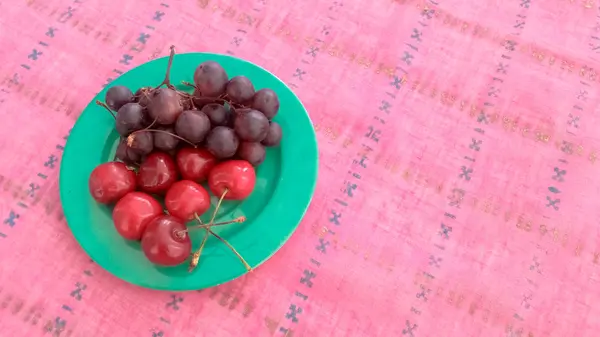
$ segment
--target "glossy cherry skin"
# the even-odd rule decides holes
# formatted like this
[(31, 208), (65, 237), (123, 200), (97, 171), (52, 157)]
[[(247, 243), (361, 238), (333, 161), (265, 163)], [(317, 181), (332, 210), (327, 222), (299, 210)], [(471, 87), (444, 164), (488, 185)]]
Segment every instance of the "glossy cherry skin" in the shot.
[(145, 255), (152, 263), (163, 266), (174, 266), (182, 263), (190, 256), (192, 248), (191, 241), (187, 232), (182, 232), (187, 229), (183, 220), (170, 215), (163, 215), (155, 218), (148, 224), (142, 237), (141, 246)]
[(202, 186), (190, 180), (182, 180), (173, 184), (166, 193), (165, 200), (165, 205), (169, 214), (181, 219), (189, 221), (195, 218), (196, 213), (199, 217), (210, 208), (210, 195)]
[(109, 162), (98, 165), (92, 172), (88, 182), (89, 190), (92, 196), (98, 203), (109, 204), (117, 201), (128, 193), (134, 191), (135, 189), (136, 174), (123, 163), (119, 162)]
[(227, 190), (224, 200), (242, 200), (248, 197), (252, 192), (254, 188), (256, 180), (256, 176), (254, 168), (250, 163), (244, 160), (229, 160), (216, 165), (210, 172), (208, 182), (209, 187), (213, 194), (219, 197)]
[(176, 165), (172, 158), (167, 153), (159, 152), (154, 152), (148, 156), (140, 166), (137, 178), (137, 185), (144, 191), (150, 193), (161, 194), (165, 193), (178, 178), (178, 174)]
[(206, 149), (192, 148), (183, 148), (177, 153), (176, 158), (177, 166), (183, 179), (190, 180), (200, 183), (207, 180), (210, 171), (217, 163), (217, 158)]
[(117, 231), (123, 238), (130, 240), (140, 240), (149, 222), (158, 216), (164, 214), (161, 204), (151, 196), (142, 192), (130, 192), (120, 199), (114, 207), (112, 215), (114, 224)]

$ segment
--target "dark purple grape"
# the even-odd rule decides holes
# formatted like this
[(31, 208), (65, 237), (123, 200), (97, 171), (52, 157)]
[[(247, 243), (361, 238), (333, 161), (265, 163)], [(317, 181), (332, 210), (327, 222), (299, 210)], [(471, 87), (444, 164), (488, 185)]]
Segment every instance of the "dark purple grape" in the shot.
[(151, 96), (151, 92), (152, 88), (150, 87), (142, 87), (136, 91), (134, 98), (134, 102), (136, 102), (145, 107), (148, 105)]
[(105, 102), (112, 110), (117, 111), (125, 104), (133, 101), (133, 94), (130, 89), (124, 86), (114, 86), (109, 88), (105, 96)]
[(234, 127), (235, 131), (241, 140), (249, 142), (261, 142), (267, 135), (269, 128), (269, 122), (265, 115), (258, 111), (252, 109), (244, 112), (237, 112), (234, 123)]
[(126, 139), (121, 139), (117, 147), (115, 155), (115, 159), (123, 162), (126, 163), (129, 159), (127, 155), (127, 144)]
[(253, 166), (257, 166), (261, 164), (264, 160), (266, 156), (266, 152), (265, 148), (261, 143), (251, 142), (242, 142), (239, 146), (237, 151), (237, 155), (242, 159), (247, 161), (253, 165)]
[(278, 146), (281, 140), (282, 136), (282, 130), (279, 124), (275, 122), (271, 122), (269, 126), (269, 129), (265, 138), (261, 143), (265, 146), (271, 147), (274, 146)]
[(219, 159), (224, 159), (229, 158), (235, 155), (239, 145), (239, 141), (233, 129), (223, 126), (217, 126), (209, 132), (206, 138), (206, 147), (213, 155)]
[(203, 112), (195, 110), (186, 110), (180, 115), (175, 124), (175, 130), (176, 134), (192, 143), (199, 143), (203, 141), (210, 130), (211, 126), (209, 118)]
[(247, 77), (243, 76), (236, 76), (231, 79), (228, 83), (226, 87), (226, 92), (228, 97), (235, 103), (244, 104), (250, 101), (253, 97), (255, 93), (255, 89), (251, 81)]
[(153, 132), (149, 131), (142, 131), (136, 132), (128, 136), (127, 140), (127, 144), (130, 150), (132, 150), (140, 156), (144, 156), (148, 154), (152, 151), (154, 147)]
[(227, 126), (229, 118), (229, 113), (226, 107), (220, 104), (216, 103), (212, 103), (204, 106), (201, 111), (207, 115), (210, 120), (211, 126)]
[(117, 132), (123, 136), (128, 136), (131, 132), (139, 130), (143, 128), (145, 124), (143, 107), (137, 103), (127, 103), (120, 108), (117, 113), (115, 123)]
[(194, 83), (197, 89), (197, 96), (205, 96), (216, 97), (224, 93), (228, 80), (228, 76), (223, 67), (216, 62), (212, 61), (205, 61), (198, 66), (194, 74)]
[(116, 150), (115, 159), (119, 160), (128, 165), (139, 164), (141, 161), (141, 156), (127, 146), (127, 139), (121, 139), (118, 146)]
[(154, 147), (160, 150), (167, 152), (175, 149), (179, 143), (179, 139), (174, 136), (174, 129), (170, 127), (161, 127), (163, 128), (158, 128), (159, 132), (154, 132)]
[(234, 108), (230, 106), (230, 111), (227, 126), (234, 128), (236, 118), (238, 116), (248, 112), (252, 110), (253, 109), (247, 108), (240, 108), (234, 109)]
[(163, 125), (172, 125), (183, 111), (180, 95), (174, 90), (167, 88), (160, 88), (153, 91), (147, 106), (149, 116), (152, 120), (156, 120), (157, 123)]
[(257, 91), (253, 98), (251, 105), (253, 109), (259, 110), (261, 112), (270, 120), (276, 115), (279, 109), (280, 104), (279, 99), (276, 93), (270, 89), (266, 88)]
[(138, 153), (134, 150), (130, 148), (128, 148), (127, 151), (127, 155), (129, 159), (132, 164), (136, 164), (139, 165), (143, 160), (144, 158), (145, 157)]

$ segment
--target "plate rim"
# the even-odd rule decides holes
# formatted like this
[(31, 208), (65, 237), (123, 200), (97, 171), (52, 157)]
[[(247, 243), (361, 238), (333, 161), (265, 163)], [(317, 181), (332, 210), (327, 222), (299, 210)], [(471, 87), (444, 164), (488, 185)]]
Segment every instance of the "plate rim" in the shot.
[[(319, 168), (318, 143), (313, 123), (304, 104), (288, 85), (277, 76), (261, 66), (246, 60), (230, 55), (217, 53), (199, 52), (177, 53), (173, 62), (177, 62), (177, 58), (198, 56), (209, 57), (216, 56), (220, 58), (228, 58), (245, 65), (253, 67), (270, 76), (284, 88), (301, 108), (300, 116), (306, 118), (310, 131), (310, 136), (305, 138), (311, 140), (310, 144), (306, 144), (314, 154), (314, 158), (309, 166), (312, 172), (308, 172), (310, 179), (303, 180), (304, 199), (299, 202), (295, 200), (296, 210), (294, 225), (289, 226), (289, 232), (282, 238), (280, 243), (258, 262), (249, 262), (255, 270), (262, 265), (283, 247), (297, 230), (309, 207), (315, 192)], [(243, 267), (243, 272), (206, 286), (188, 286), (185, 282), (181, 287), (179, 283), (172, 283), (167, 286), (161, 286), (147, 282), (139, 282), (139, 279), (131, 279), (121, 273), (117, 273), (114, 269), (104, 263), (98, 263), (99, 259), (95, 250), (90, 248), (85, 239), (80, 237), (80, 230), (73, 226), (74, 217), (69, 210), (69, 192), (67, 187), (69, 179), (70, 168), (68, 166), (73, 161), (69, 155), (73, 145), (73, 139), (69, 136), (62, 156), (59, 177), (59, 186), (60, 198), (67, 224), (77, 243), (91, 259), (110, 274), (130, 284), (149, 289), (168, 291), (185, 291), (202, 289), (212, 287), (235, 280), (248, 273)], [(107, 90), (111, 87), (118, 84), (129, 73), (138, 68), (152, 64), (167, 63), (169, 57), (165, 56), (141, 64), (130, 69), (108, 84), (91, 99), (75, 122), (71, 132), (76, 129), (83, 115), (96, 107), (95, 100), (103, 97)], [(285, 163), (285, 158), (294, 155), (290, 154), (284, 156), (285, 151), (282, 145), (282, 163), (281, 173), (286, 168), (293, 167), (293, 163)], [(268, 202), (253, 221), (260, 221), (273, 202)], [(284, 189), (281, 185), (283, 174), (280, 175), (279, 181), (270, 198), (272, 198)], [(232, 239), (228, 240), (235, 246), (236, 238), (240, 236), (236, 234)], [(293, 181), (287, 183), (294, 185)], [(87, 191), (87, 184), (84, 189)]]

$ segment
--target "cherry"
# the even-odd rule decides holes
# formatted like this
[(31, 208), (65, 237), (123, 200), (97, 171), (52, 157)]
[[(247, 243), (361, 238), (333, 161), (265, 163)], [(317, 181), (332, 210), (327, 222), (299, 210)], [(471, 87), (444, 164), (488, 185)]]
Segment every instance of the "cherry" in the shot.
[(91, 173), (88, 183), (90, 192), (92, 196), (98, 203), (105, 204), (109, 204), (117, 201), (128, 193), (135, 190), (135, 184), (136, 176), (134, 172), (128, 168), (124, 163), (118, 162), (108, 162), (99, 165)]
[(154, 152), (147, 157), (142, 163), (139, 168), (137, 182), (139, 187), (146, 192), (151, 193), (161, 194), (165, 192), (177, 181), (178, 175), (176, 165), (172, 158), (167, 153), (159, 152)]
[(179, 171), (183, 179), (191, 180), (199, 183), (206, 180), (211, 169), (216, 165), (217, 161), (216, 157), (207, 150), (206, 149), (190, 148), (183, 148), (176, 154), (176, 160)]
[(130, 240), (140, 240), (149, 222), (158, 216), (163, 214), (163, 209), (160, 203), (150, 195), (140, 192), (130, 192), (120, 199), (114, 207), (112, 215), (114, 224), (117, 231), (123, 238)]
[(163, 215), (155, 218), (148, 224), (142, 237), (141, 246), (145, 255), (152, 263), (163, 266), (175, 266), (185, 261), (190, 255), (192, 248), (190, 238), (186, 231), (186, 227), (183, 220), (170, 215)]
[(256, 178), (254, 167), (248, 161), (242, 160), (229, 160), (216, 165), (210, 172), (208, 182), (209, 187), (213, 194), (219, 196), (223, 199), (230, 200), (240, 200), (244, 199), (250, 195), (254, 189)]
[(194, 219), (196, 215), (199, 216), (205, 213), (210, 207), (210, 197), (207, 191), (200, 185), (190, 180), (182, 180), (173, 184), (166, 193), (165, 200), (165, 205), (170, 215), (174, 216), (187, 221)]

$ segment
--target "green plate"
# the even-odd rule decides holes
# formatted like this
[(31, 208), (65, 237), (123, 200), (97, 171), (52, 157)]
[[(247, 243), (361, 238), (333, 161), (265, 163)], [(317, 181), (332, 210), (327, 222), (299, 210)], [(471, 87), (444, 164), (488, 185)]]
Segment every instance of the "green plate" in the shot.
[[(190, 274), (187, 270), (187, 263), (176, 267), (161, 267), (151, 264), (142, 253), (139, 243), (123, 240), (116, 231), (111, 218), (112, 207), (100, 205), (93, 200), (88, 190), (88, 178), (95, 166), (113, 159), (119, 137), (114, 127), (114, 119), (101, 107), (94, 103), (96, 99), (104, 100), (105, 91), (113, 85), (124, 85), (134, 91), (143, 86), (153, 86), (162, 83), (169, 58), (164, 57), (144, 64), (125, 73), (100, 92), (81, 114), (70, 134), (62, 159), (60, 175), (60, 196), (67, 222), (76, 240), (96, 263), (117, 277), (133, 284), (148, 288), (173, 291), (194, 290), (215, 286), (232, 280), (246, 273), (246, 269), (232, 252), (212, 236), (207, 243), (197, 269)], [(265, 69), (240, 59), (226, 55), (203, 53), (189, 53), (175, 55), (171, 73), (171, 82), (176, 85), (182, 81), (193, 82), (193, 72), (198, 65), (207, 60), (216, 61), (224, 67), (230, 77), (244, 75), (251, 79), (257, 90), (263, 88), (272, 88), (278, 95), (281, 103), (279, 112), (274, 120), (282, 126), (283, 138), (279, 147), (268, 149), (266, 159), (257, 169), (256, 187), (250, 197), (241, 202), (228, 201), (224, 203), (217, 217), (217, 221), (225, 221), (243, 215), (248, 219), (245, 223), (215, 227), (215, 231), (229, 241), (254, 269), (269, 258), (289, 239), (304, 215), (313, 195), (318, 172), (318, 156), (316, 136), (307, 112), (298, 98), (283, 82)], [(194, 250), (199, 246), (203, 232), (197, 229), (191, 233)], [(202, 217), (206, 219), (212, 212), (212, 208)], [(218, 198), (212, 196), (213, 208)]]

